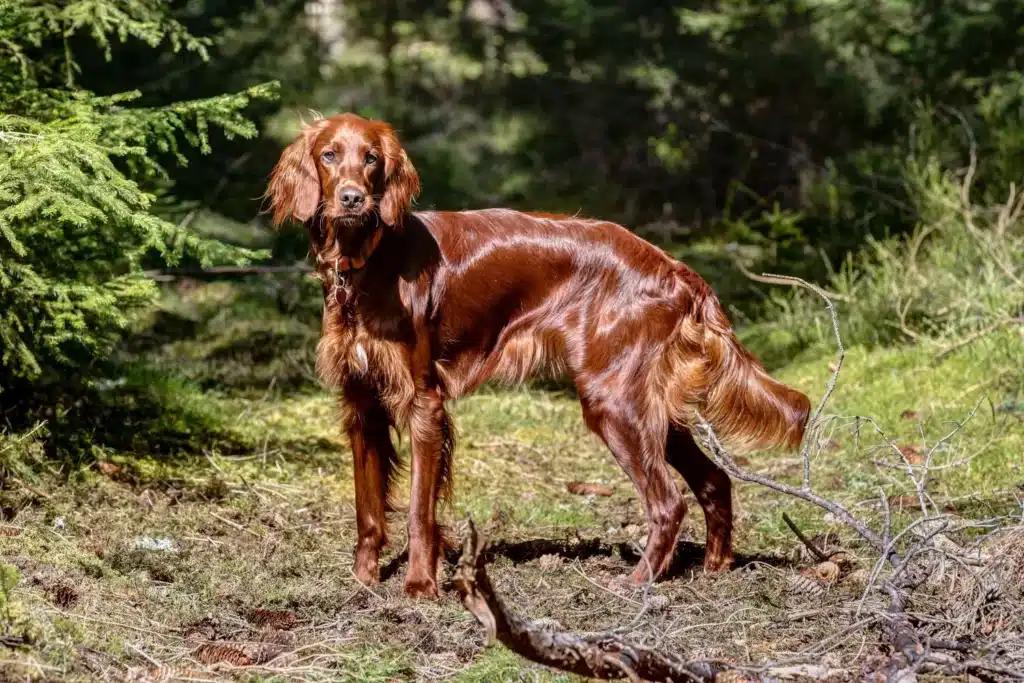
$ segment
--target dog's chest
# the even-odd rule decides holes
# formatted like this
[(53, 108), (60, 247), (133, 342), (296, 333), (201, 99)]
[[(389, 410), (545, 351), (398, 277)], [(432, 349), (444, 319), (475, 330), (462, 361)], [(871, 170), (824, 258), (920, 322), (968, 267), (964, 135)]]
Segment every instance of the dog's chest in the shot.
[(367, 320), (351, 306), (343, 307), (329, 300), (324, 311), (322, 335), (317, 350), (317, 372), (323, 382), (332, 389), (343, 389), (348, 382), (358, 381), (374, 389), (396, 425), (401, 426), (407, 422), (416, 391), (410, 364), (410, 351), (406, 345), (394, 339), (401, 338), (387, 329), (386, 322), (376, 319)]

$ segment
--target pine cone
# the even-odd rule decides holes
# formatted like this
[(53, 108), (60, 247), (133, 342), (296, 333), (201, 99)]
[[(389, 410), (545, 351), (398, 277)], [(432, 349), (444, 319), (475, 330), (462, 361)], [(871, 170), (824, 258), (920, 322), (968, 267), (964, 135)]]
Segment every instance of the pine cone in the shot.
[(289, 630), (295, 627), (297, 620), (295, 613), (287, 610), (279, 610), (255, 609), (250, 616), (249, 621), (260, 628), (271, 628), (281, 630)]
[(227, 662), (235, 666), (246, 666), (253, 663), (250, 657), (243, 651), (236, 647), (213, 642), (203, 644), (194, 650), (192, 654), (198, 661), (209, 665), (221, 662)]

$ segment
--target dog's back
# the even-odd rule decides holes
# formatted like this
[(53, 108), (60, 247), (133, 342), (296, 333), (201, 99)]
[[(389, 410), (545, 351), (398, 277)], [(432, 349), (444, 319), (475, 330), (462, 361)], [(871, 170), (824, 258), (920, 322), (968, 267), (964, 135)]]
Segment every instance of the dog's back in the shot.
[(569, 375), (585, 400), (595, 404), (609, 400), (634, 403), (639, 417), (666, 432), (669, 422), (690, 427), (698, 410), (711, 423), (727, 445), (744, 450), (794, 446), (800, 442), (810, 406), (806, 397), (774, 380), (737, 339), (720, 304), (708, 284), (687, 267), (617, 224), (591, 219), (498, 209), (460, 212), (423, 212), (415, 215), (436, 239), (444, 263), (432, 287), (440, 346), (436, 363), (450, 397), (463, 395), (489, 379), (519, 383), (538, 374)]

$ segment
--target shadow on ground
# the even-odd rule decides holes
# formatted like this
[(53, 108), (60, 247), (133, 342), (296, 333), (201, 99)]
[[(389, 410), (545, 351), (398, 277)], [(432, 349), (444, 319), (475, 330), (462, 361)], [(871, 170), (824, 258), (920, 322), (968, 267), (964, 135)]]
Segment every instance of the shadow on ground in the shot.
[[(489, 543), (484, 554), (488, 564), (501, 556), (516, 564), (526, 563), (550, 555), (558, 556), (565, 560), (585, 560), (597, 557), (610, 557), (617, 555), (626, 563), (637, 564), (642, 556), (628, 543), (607, 543), (598, 538), (563, 540), (536, 538), (519, 541), (509, 541), (497, 540)], [(680, 541), (673, 560), (668, 570), (659, 580), (663, 581), (679, 578), (702, 567), (705, 549), (704, 545), (688, 541)], [(764, 554), (737, 554), (734, 568), (739, 569), (752, 564), (762, 564), (779, 567), (792, 565), (791, 560), (783, 556)], [(381, 569), (381, 582), (386, 581), (395, 575), (408, 560), (408, 552), (404, 549)], [(456, 566), (462, 550), (456, 548), (445, 550), (445, 562), (451, 566)]]

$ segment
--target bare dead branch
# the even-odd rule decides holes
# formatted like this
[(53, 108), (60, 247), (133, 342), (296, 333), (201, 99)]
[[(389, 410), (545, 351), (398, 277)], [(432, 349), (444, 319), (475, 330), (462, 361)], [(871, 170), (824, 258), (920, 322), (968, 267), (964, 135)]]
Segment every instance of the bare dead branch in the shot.
[(778, 275), (763, 273), (762, 277), (767, 281), (806, 288), (822, 298), (830, 314), (837, 350), (835, 367), (826, 386), (826, 390), (808, 421), (808, 426), (801, 447), (801, 453), (803, 460), (803, 489), (810, 489), (810, 461), (809, 452), (812, 436), (816, 430), (821, 413), (833, 394), (843, 363), (845, 352), (839, 328), (838, 317), (829, 293), (799, 277)]
[(1024, 325), (1024, 317), (1018, 317), (1014, 318), (1009, 318), (990, 325), (948, 345), (935, 354), (934, 360), (941, 360), (955, 351), (1004, 328), (1017, 325)]
[(743, 469), (737, 465), (731, 455), (724, 448), (716, 436), (712, 427), (699, 413), (697, 419), (703, 441), (708, 448), (714, 461), (731, 476), (742, 481), (758, 484), (772, 490), (792, 496), (813, 504), (831, 513), (852, 529), (879, 552), (886, 551), (886, 546), (882, 541), (882, 537), (864, 522), (850, 513), (846, 508), (807, 489), (798, 488)]
[[(735, 247), (725, 249), (729, 253), (736, 267), (744, 276), (752, 281), (764, 284), (782, 284), (790, 286), (800, 286), (787, 276), (780, 276), (764, 273), (758, 275), (749, 270), (742, 262), (739, 257), (735, 252)], [(828, 294), (829, 298), (839, 301), (850, 302), (851, 298), (841, 294), (829, 291)]]
[(146, 278), (160, 282), (173, 281), (177, 279), (218, 276), (233, 276), (238, 277), (254, 275), (262, 275), (296, 273), (313, 273), (312, 267), (302, 262), (288, 265), (240, 266), (220, 266), (204, 268), (174, 268), (150, 270), (143, 273)]

